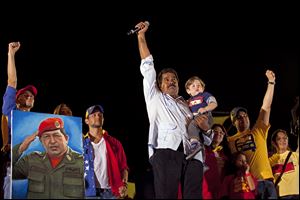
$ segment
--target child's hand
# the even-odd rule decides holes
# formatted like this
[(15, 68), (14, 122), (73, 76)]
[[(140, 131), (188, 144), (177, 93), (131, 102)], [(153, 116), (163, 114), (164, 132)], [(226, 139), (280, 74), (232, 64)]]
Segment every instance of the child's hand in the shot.
[(204, 108), (200, 108), (198, 111), (198, 113), (201, 113), (202, 114), (207, 112), (208, 111)]
[(250, 166), (247, 162), (246, 164), (244, 164), (245, 173), (249, 173), (250, 171)]

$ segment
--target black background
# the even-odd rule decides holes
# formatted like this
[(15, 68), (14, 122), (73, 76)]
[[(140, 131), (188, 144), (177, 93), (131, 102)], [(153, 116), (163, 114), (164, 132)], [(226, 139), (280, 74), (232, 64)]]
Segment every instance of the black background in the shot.
[[(13, 6), (1, 5), (0, 42), (0, 93), (4, 94), (7, 78), (7, 57), (8, 43), (12, 41), (21, 41), (21, 47), (16, 56), (16, 62), (18, 81), (18, 89), (32, 83), (39, 89), (33, 112), (52, 113), (56, 105), (64, 102), (70, 106), (75, 116), (83, 117), (87, 108), (95, 104), (103, 104), (105, 112), (104, 128), (112, 135), (120, 139), (123, 144), (131, 170), (130, 179), (134, 179), (148, 167), (147, 140), (149, 127), (142, 87), (142, 76), (139, 69), (140, 61), (136, 36), (126, 36), (127, 31), (133, 28), (138, 22), (146, 20), (150, 22), (147, 38), (149, 48), (154, 57), (155, 66), (158, 71), (165, 67), (171, 67), (178, 71), (180, 82), (180, 94), (187, 98), (184, 88), (184, 83), (190, 76), (197, 75), (203, 79), (206, 84), (206, 90), (210, 92), (217, 98), (219, 105), (215, 111), (228, 113), (234, 106), (243, 106), (247, 108), (253, 126), (260, 109), (267, 85), (266, 70), (271, 69), (276, 73), (276, 85), (270, 120), (271, 126), (270, 133), (279, 127), (289, 131), (290, 111), (294, 103), (295, 96), (299, 95), (299, 33), (296, 28), (300, 25), (293, 5), (200, 5), (163, 3), (167, 6), (152, 3), (131, 5), (123, 3), (105, 6), (100, 3), (60, 4), (49, 3), (29, 5), (17, 1)], [(83, 124), (84, 133), (88, 128)], [(134, 6), (138, 7), (135, 9), (126, 9)]]

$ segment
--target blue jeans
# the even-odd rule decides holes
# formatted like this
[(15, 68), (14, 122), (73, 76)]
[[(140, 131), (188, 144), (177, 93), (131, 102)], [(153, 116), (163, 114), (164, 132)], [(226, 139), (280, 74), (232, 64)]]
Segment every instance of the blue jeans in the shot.
[(111, 190), (112, 189), (104, 189), (96, 188), (96, 196), (94, 197), (85, 197), (85, 199), (117, 199), (113, 194)]
[(279, 197), (279, 199), (299, 199), (299, 195), (289, 195), (285, 196)]
[(11, 199), (11, 168), (9, 165), (7, 168), (7, 173), (4, 179), (3, 187), (4, 195), (4, 199)]
[(274, 183), (270, 180), (260, 180), (258, 181), (257, 190), (257, 199), (277, 199), (277, 192)]

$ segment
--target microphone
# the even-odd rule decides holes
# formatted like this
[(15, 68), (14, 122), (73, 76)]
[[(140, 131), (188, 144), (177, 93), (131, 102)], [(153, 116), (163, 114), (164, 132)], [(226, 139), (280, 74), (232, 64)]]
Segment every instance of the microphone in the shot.
[[(136, 29), (132, 29), (126, 33), (128, 34), (126, 35), (130, 35), (134, 34), (142, 29), (143, 28), (137, 28)], [(143, 22), (148, 25), (146, 26), (148, 26), (151, 24), (147, 21)]]

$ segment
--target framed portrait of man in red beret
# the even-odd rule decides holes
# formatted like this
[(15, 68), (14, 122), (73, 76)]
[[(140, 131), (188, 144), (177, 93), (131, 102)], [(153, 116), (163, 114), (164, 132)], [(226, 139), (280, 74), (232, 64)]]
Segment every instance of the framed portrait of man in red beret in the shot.
[(12, 146), (11, 159), (11, 175), (12, 179), (11, 190), (11, 196), (13, 199), (32, 198), (48, 199), (59, 198), (84, 198), (84, 181), (82, 133), (82, 118), (78, 117), (32, 112), (25, 112), (14, 110), (12, 114), (12, 127), (11, 142)]

